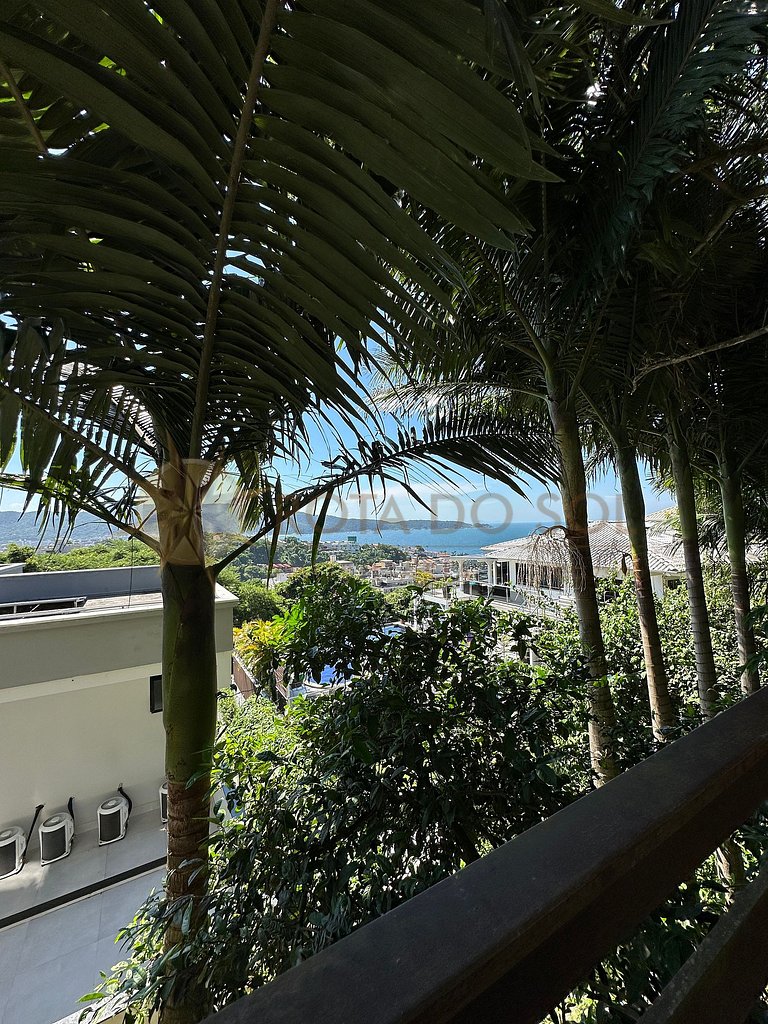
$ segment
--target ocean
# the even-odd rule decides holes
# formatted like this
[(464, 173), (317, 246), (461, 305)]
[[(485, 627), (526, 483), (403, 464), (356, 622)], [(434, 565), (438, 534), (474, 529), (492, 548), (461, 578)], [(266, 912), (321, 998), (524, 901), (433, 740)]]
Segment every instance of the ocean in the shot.
[(386, 527), (379, 531), (358, 531), (347, 534), (334, 530), (323, 534), (322, 539), (326, 541), (346, 540), (350, 536), (356, 536), (357, 545), (382, 543), (403, 547), (421, 546), (428, 551), (482, 557), (484, 546), (520, 538), (529, 534), (540, 525), (553, 525), (551, 521), (546, 524), (534, 522), (519, 522), (494, 526), (482, 526), (464, 525), (448, 528), (397, 529)]
[[(337, 525), (323, 532), (322, 540), (329, 542), (344, 540), (349, 536), (355, 536), (358, 545), (383, 543), (403, 547), (422, 546), (426, 551), (482, 557), (483, 547), (528, 535), (540, 525), (553, 526), (551, 519), (544, 524), (535, 522), (516, 522), (497, 525), (449, 525), (429, 527), (422, 526), (423, 520), (413, 527), (395, 528), (386, 524), (380, 530), (347, 528)], [(45, 547), (56, 540), (55, 530), (48, 529), (41, 540), (35, 516), (0, 510), (0, 549), (10, 542)], [(108, 538), (113, 532), (101, 522), (84, 514), (79, 520), (69, 545), (85, 545)], [(288, 529), (289, 535), (297, 535), (307, 540), (312, 540), (311, 528), (299, 531)]]

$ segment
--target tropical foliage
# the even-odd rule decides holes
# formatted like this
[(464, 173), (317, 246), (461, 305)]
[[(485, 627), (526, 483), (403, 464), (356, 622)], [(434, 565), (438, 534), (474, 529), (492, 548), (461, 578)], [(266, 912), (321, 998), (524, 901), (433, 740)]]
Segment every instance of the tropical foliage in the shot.
[(349, 679), (377, 661), (383, 654), (381, 649), (382, 629), (389, 614), (383, 595), (368, 583), (332, 563), (327, 563), (308, 569), (298, 570), (284, 583), (275, 588), (279, 599), (288, 605), (286, 610), (267, 624), (246, 624), (236, 638), (235, 649), (267, 688), (271, 688), (271, 672), (279, 666), (286, 672), (286, 681), (292, 686), (300, 686), (306, 678), (320, 681), (325, 669), (338, 679)]
[(143, 544), (135, 541), (116, 538), (109, 541), (71, 548), (65, 551), (53, 552), (36, 551), (30, 547), (19, 548), (11, 545), (0, 553), (0, 561), (24, 561), (24, 572), (49, 571), (67, 571), (92, 568), (105, 568), (125, 566), (157, 564), (159, 560), (157, 553)]
[[(553, 736), (568, 741), (556, 707), (568, 697), (547, 686), (522, 663), (504, 662), (496, 652), (500, 625), (492, 609), (469, 603), (444, 614), (423, 608), (419, 630), (379, 641), (377, 667), (364, 668), (348, 691), (295, 702), (284, 717), (267, 700), (224, 709), (225, 731), (216, 755), (214, 781), (225, 789), (232, 814), (213, 841), (211, 893), (206, 902), (208, 927), (185, 943), (174, 965), (174, 984), (184, 984), (187, 973), (202, 977), (220, 1006), (398, 904), (543, 818), (575, 794), (563, 755), (552, 747)], [(137, 974), (128, 968), (118, 981), (139, 999), (156, 1000), (164, 976), (157, 957), (169, 908), (160, 898), (151, 902), (130, 932), (136, 959), (155, 963), (136, 992)]]
[[(590, 784), (599, 784), (734, 698), (759, 686), (761, 614), (751, 611), (745, 496), (766, 490), (766, 421), (766, 8), (745, 0), (694, 0), (675, 6), (633, 0), (526, 8), (509, 0), (290, 0), (239, 0), (147, 6), (137, 0), (8, 1), (0, 14), (0, 485), (20, 488), (46, 521), (87, 511), (149, 548), (161, 563), (164, 601), (163, 686), (170, 815), (168, 892), (134, 930), (140, 967), (119, 982), (159, 1007), (163, 1024), (186, 1024), (510, 836)], [(498, 623), (484, 607), (421, 615), (424, 632), (389, 640), (376, 628), (386, 613), (379, 596), (319, 566), (290, 584), (288, 611), (250, 624), (241, 635), (270, 671), (277, 654), (296, 677), (332, 667), (359, 685), (278, 719), (263, 703), (227, 715), (231, 725), (216, 752), (214, 584), (225, 570), (261, 542), (242, 578), (276, 559), (282, 523), (319, 501), (321, 527), (334, 490), (363, 480), (372, 488), (396, 481), (414, 496), (418, 473), (443, 481), (458, 465), (518, 488), (524, 473), (560, 488), (576, 615), (551, 627), (517, 622), (513, 643), (545, 655), (543, 667), (507, 662), (497, 653)], [(625, 500), (637, 611), (627, 587), (602, 609), (587, 528), (587, 471), (608, 463), (617, 470)], [(573, 1013), (599, 1021), (616, 1008), (636, 1017), (679, 956), (650, 941), (621, 951), (584, 993)], [(658, 607), (652, 596), (638, 456), (676, 492), (686, 589)], [(719, 494), (731, 589), (707, 587), (701, 561), (697, 499)], [(203, 501), (234, 466), (243, 536), (206, 554)], [(208, 878), (206, 813), (213, 760), (238, 812), (219, 832)], [(402, 419), (386, 437), (366, 384), (377, 371)], [(316, 480), (303, 471), (314, 453), (311, 420), (320, 421), (332, 452)], [(699, 929), (706, 905), (682, 936), (660, 915), (679, 953)], [(298, 467), (301, 483), (286, 494), (276, 466), (283, 459)], [(253, 610), (266, 616), (269, 596), (253, 588)], [(650, 966), (636, 968), (640, 948), (655, 949)], [(242, 933), (226, 923), (242, 912)]]
[(285, 607), (284, 603), (273, 589), (256, 580), (242, 580), (234, 570), (230, 568), (219, 574), (219, 583), (238, 598), (238, 603), (233, 611), (234, 627), (240, 627), (245, 623), (257, 620), (269, 620), (283, 611)]
[[(526, 180), (552, 177), (533, 156), (537, 141), (518, 110), (486, 80), (496, 61), (487, 46), (485, 17), (469, 0), (446, 5), (339, 4), (333, 0), (185, 3), (161, 11), (137, 2), (77, 0), (66, 3), (6, 4), (0, 16), (0, 175), (1, 274), (0, 482), (39, 496), (42, 519), (86, 510), (158, 551), (162, 565), (164, 605), (163, 695), (169, 806), (169, 886), (178, 896), (205, 891), (206, 873), (194, 865), (208, 830), (203, 818), (216, 716), (215, 575), (239, 550), (208, 567), (203, 547), (202, 500), (231, 463), (239, 474), (238, 512), (262, 536), (339, 481), (403, 466), (403, 448), (423, 461), (444, 441), (478, 465), (504, 468), (480, 441), (492, 433), (486, 424), (443, 417), (420, 437), (406, 433), (344, 457), (333, 481), (289, 497), (264, 471), (277, 454), (294, 457), (306, 450), (305, 417), (333, 408), (353, 426), (368, 408), (365, 392), (355, 382), (372, 336), (405, 346), (427, 301), (445, 322), (452, 289), (463, 285), (454, 263), (405, 208), (403, 190), (442, 219), (497, 245), (509, 245), (524, 221), (492, 179), (497, 169)], [(205, 992), (200, 990), (163, 1009), (165, 1024), (196, 1020), (205, 1014)], [(508, 448), (537, 473), (537, 458), (523, 439), (508, 437)], [(169, 949), (181, 935), (179, 921), (168, 935)], [(143, 529), (156, 516), (157, 539)]]
[[(265, 697), (223, 704), (214, 778), (226, 794), (229, 810), (214, 841), (209, 926), (184, 945), (172, 982), (182, 986), (187, 973), (204, 975), (220, 1006), (249, 991), (495, 847), (579, 795), (590, 785), (586, 752), (590, 678), (581, 653), (575, 615), (561, 621), (504, 615), (479, 602), (466, 602), (444, 613), (426, 604), (417, 613), (418, 629), (382, 641), (374, 664), (362, 665), (348, 690), (293, 702), (284, 715)], [(643, 1012), (724, 911), (729, 891), (711, 858), (575, 991), (553, 1020), (597, 1022)], [(653, 752), (654, 738), (642, 696), (642, 658), (632, 580), (612, 584), (612, 597), (601, 602), (603, 630), (622, 734), (617, 738), (621, 767), (629, 767)], [(691, 671), (690, 626), (684, 592), (670, 590), (658, 610), (680, 713), (679, 732), (695, 727), (700, 719), (695, 677)], [(158, 966), (137, 975), (135, 963), (156, 960), (169, 907), (160, 894), (150, 899), (126, 934), (134, 960), (116, 971), (110, 987), (130, 993), (137, 1006), (156, 1000), (161, 974)], [(738, 661), (727, 579), (715, 572), (707, 575), (718, 661), (729, 668), (729, 700), (739, 697)], [(754, 870), (768, 835), (760, 814), (738, 836), (749, 871)], [(264, 625), (288, 660), (304, 651), (303, 641), (280, 629), (280, 619)], [(537, 656), (535, 668), (526, 659), (532, 649)], [(501, 656), (502, 642), (515, 658)]]
[(390, 560), (396, 562), (405, 561), (408, 557), (407, 553), (399, 546), (383, 543), (375, 544), (362, 544), (351, 549), (347, 554), (348, 559), (358, 565), (370, 565), (381, 560)]

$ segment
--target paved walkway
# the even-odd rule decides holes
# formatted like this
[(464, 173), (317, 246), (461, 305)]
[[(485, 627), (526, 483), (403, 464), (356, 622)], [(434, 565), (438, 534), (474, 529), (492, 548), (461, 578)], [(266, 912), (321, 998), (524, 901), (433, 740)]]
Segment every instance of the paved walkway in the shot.
[[(100, 971), (108, 972), (113, 965), (125, 957), (115, 942), (116, 933), (132, 919), (136, 910), (151, 890), (161, 886), (164, 870), (158, 867), (71, 903), (0, 930), (0, 1024), (50, 1024), (84, 1007), (77, 1004), (80, 996), (93, 990), (100, 980)], [(40, 905), (101, 879), (108, 885), (109, 878), (157, 859), (165, 852), (166, 839), (157, 811), (131, 819), (127, 836), (118, 843), (99, 848), (95, 831), (77, 836), (71, 855), (64, 860), (41, 868), (35, 836), (30, 843), (30, 860), (18, 875), (0, 881), (0, 920)]]

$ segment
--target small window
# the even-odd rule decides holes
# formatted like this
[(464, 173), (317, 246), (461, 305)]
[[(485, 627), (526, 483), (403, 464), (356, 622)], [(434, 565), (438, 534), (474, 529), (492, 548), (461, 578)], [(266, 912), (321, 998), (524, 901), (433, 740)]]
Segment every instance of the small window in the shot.
[(551, 567), (549, 577), (549, 589), (561, 591), (564, 589), (564, 573), (562, 567)]
[(150, 704), (150, 711), (153, 713), (162, 712), (163, 708), (162, 675), (154, 675), (150, 677), (150, 696), (149, 700)]

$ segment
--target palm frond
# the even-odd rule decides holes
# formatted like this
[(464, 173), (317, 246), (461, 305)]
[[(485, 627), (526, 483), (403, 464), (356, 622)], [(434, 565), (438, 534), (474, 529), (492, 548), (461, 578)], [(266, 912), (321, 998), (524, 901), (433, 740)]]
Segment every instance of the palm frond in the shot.
[[(6, 92), (0, 96), (0, 136), (6, 153), (0, 172), (0, 228), (3, 238), (1, 308), (21, 322), (61, 322), (86, 355), (93, 389), (121, 382), (158, 421), (179, 451), (216, 460), (262, 444), (270, 424), (329, 401), (353, 419), (364, 405), (348, 370), (367, 358), (371, 335), (403, 342), (425, 324), (419, 293), (429, 300), (429, 317), (440, 319), (459, 280), (451, 260), (403, 208), (401, 190), (470, 233), (505, 247), (524, 223), (490, 177), (493, 168), (532, 180), (553, 177), (534, 161), (531, 137), (516, 106), (483, 79), (485, 21), (471, 2), (437, 3), (428, 18), (422, 5), (314, 0), (284, 6), (271, 0), (276, 25), (265, 24), (255, 5), (179, 3), (157, 12), (137, 0), (114, 2), (41, 0), (35, 13), (23, 6), (0, 18), (0, 56), (8, 70)], [(44, 159), (22, 142), (25, 117), (44, 141)], [(340, 338), (348, 354), (344, 361), (333, 344)]]
[(526, 477), (548, 483), (557, 479), (558, 468), (550, 439), (540, 428), (537, 420), (520, 417), (514, 421), (502, 411), (457, 404), (449, 409), (433, 409), (430, 417), (418, 426), (401, 425), (394, 436), (368, 441), (338, 452), (326, 465), (326, 471), (310, 484), (287, 494), (276, 484), (275, 476), (253, 462), (247, 467), (240, 467), (235, 497), (232, 505), (245, 531), (261, 527), (247, 544), (230, 554), (217, 568), (222, 568), (248, 546), (273, 532), (297, 513), (327, 496), (366, 480), (372, 490), (397, 483), (418, 502), (423, 503), (414, 486), (418, 479), (436, 484), (455, 482), (462, 469), (481, 474), (506, 485), (519, 494), (525, 495)]

